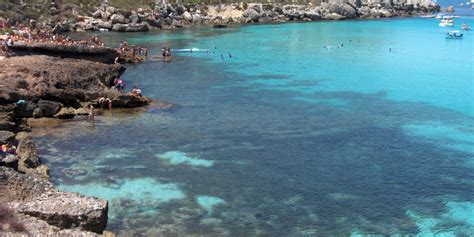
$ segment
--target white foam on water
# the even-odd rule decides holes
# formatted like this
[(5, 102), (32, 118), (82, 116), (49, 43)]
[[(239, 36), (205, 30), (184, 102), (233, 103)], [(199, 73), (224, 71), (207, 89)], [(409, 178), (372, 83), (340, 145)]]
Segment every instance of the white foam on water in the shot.
[(174, 165), (186, 164), (189, 165), (199, 167), (210, 167), (214, 165), (214, 161), (210, 160), (201, 159), (188, 156), (187, 154), (179, 151), (170, 151), (165, 153), (156, 155), (158, 158), (166, 160), (170, 163)]
[(216, 205), (224, 204), (226, 202), (222, 199), (217, 197), (211, 196), (207, 196), (203, 195), (205, 196), (197, 196), (196, 198), (196, 202), (204, 209), (210, 214), (211, 214), (213, 210)]

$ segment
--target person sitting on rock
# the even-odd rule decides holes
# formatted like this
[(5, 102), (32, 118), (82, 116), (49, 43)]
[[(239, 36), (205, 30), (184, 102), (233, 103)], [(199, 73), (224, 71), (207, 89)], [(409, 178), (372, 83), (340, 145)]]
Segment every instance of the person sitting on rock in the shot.
[(8, 154), (11, 154), (16, 155), (16, 147), (10, 143), (9, 143), (2, 145), (2, 151)]
[(132, 90), (132, 95), (140, 97), (142, 97), (141, 90), (142, 89), (139, 89), (134, 86)]

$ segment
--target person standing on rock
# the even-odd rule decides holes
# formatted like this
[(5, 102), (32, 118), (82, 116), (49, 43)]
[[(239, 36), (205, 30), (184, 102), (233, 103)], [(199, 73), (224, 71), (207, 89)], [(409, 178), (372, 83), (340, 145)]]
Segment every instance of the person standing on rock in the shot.
[(93, 122), (94, 121), (95, 109), (92, 104), (90, 107), (89, 115), (88, 116), (88, 120), (89, 122)]

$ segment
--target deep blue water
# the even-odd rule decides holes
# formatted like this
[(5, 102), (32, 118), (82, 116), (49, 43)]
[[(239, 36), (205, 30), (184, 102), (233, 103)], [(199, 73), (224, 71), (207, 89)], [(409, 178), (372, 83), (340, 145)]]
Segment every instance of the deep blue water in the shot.
[[(51, 166), (51, 175), (58, 188), (104, 198), (110, 201), (109, 229), (124, 235), (169, 236), (199, 235), (212, 236), (337, 236), (379, 234), (385, 235), (410, 234), (422, 236), (440, 235), (445, 236), (474, 235), (474, 103), (473, 32), (466, 32), (463, 40), (445, 40), (446, 29), (438, 27), (437, 19), (405, 19), (256, 25), (224, 29), (196, 28), (173, 32), (152, 32), (136, 34), (107, 34), (100, 36), (112, 45), (126, 37), (130, 44), (144, 44), (150, 47), (150, 61), (129, 66), (124, 76), (129, 88), (139, 86), (147, 96), (176, 103), (180, 106), (170, 111), (159, 111), (154, 105), (134, 112), (104, 111), (93, 125), (80, 118), (68, 123), (34, 130), (38, 137), (41, 157)], [(165, 63), (154, 58), (163, 47), (209, 49), (209, 52), (177, 52), (172, 62)], [(457, 19), (457, 28), (462, 21), (474, 26), (473, 17)], [(77, 173), (66, 172), (65, 167)]]

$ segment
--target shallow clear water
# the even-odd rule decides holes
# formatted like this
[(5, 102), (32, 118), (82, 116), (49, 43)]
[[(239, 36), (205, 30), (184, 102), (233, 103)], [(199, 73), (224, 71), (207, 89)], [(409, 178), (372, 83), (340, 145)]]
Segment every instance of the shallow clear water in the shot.
[[(171, 63), (152, 60), (128, 68), (124, 76), (129, 88), (138, 85), (145, 95), (179, 104), (179, 108), (169, 111), (159, 111), (153, 106), (133, 112), (104, 111), (93, 126), (82, 119), (51, 127), (36, 129), (42, 158), (51, 166), (51, 175), (58, 188), (108, 199), (110, 203), (109, 229), (125, 235), (283, 236), (322, 236), (382, 234), (415, 234), (426, 236), (474, 235), (474, 137), (473, 32), (466, 32), (463, 40), (445, 40), (445, 29), (439, 28), (435, 19), (395, 19), (391, 20), (325, 22), (292, 24), (258, 25), (225, 29), (194, 28), (171, 33), (107, 34), (100, 36), (115, 45), (124, 36), (133, 44), (147, 44), (151, 55), (159, 55), (161, 47), (209, 49), (209, 52), (178, 52)], [(472, 17), (458, 19), (474, 26)]]

